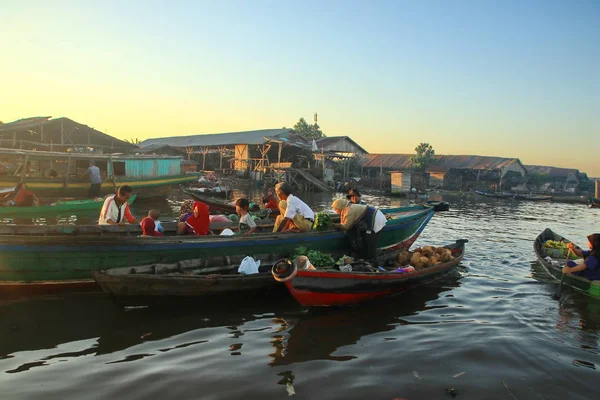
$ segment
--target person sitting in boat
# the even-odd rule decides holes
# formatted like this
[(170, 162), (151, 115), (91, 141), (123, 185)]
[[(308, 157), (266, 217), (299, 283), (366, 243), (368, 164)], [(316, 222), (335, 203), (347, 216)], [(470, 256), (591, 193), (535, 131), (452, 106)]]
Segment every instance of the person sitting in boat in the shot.
[(351, 247), (358, 253), (361, 258), (368, 260), (375, 258), (377, 246), (378, 234), (386, 224), (386, 217), (381, 211), (374, 207), (366, 205), (354, 204), (346, 199), (337, 199), (332, 203), (332, 207), (336, 213), (340, 215), (340, 223), (334, 223), (333, 226), (347, 232), (350, 240)]
[(275, 221), (273, 232), (306, 232), (310, 231), (314, 222), (315, 215), (308, 205), (297, 197), (291, 194), (291, 188), (289, 184), (283, 182), (276, 184), (275, 191), (280, 200), (279, 204), (280, 214)]
[(247, 198), (239, 198), (236, 202), (236, 212), (240, 215), (239, 226), (239, 232), (246, 236), (251, 235), (255, 231), (257, 227), (256, 223), (253, 218), (249, 211), (250, 204)]
[(39, 204), (39, 200), (32, 191), (28, 190), (25, 182), (17, 184), (13, 193), (14, 193), (11, 204), (13, 204), (18, 207), (23, 207), (36, 206)]
[(142, 236), (163, 236), (163, 234), (160, 230), (159, 225), (160, 227), (160, 223), (158, 220), (160, 216), (160, 210), (153, 210), (148, 211), (148, 216), (143, 219), (140, 224), (142, 231)]
[(137, 220), (130, 212), (128, 201), (132, 195), (132, 186), (124, 185), (119, 187), (116, 195), (108, 196), (104, 201), (98, 222), (99, 225), (125, 225), (126, 221), (131, 224), (138, 224)]
[(178, 224), (178, 234), (185, 235), (194, 235), (203, 236), (211, 233), (210, 228), (209, 206), (206, 204), (199, 201), (194, 201), (190, 208), (189, 200), (180, 208), (180, 216)]
[(567, 246), (572, 252), (578, 256), (583, 257), (584, 258), (577, 263), (576, 261), (569, 260), (561, 272), (566, 273), (572, 273), (590, 280), (600, 280), (600, 234), (596, 233), (588, 236), (588, 246), (590, 250), (586, 251), (576, 248), (573, 243), (568, 243)]
[(348, 195), (346, 197), (351, 203), (356, 204), (366, 205), (366, 203), (361, 200), (361, 195), (358, 189), (352, 188), (349, 191)]
[(265, 197), (263, 197), (262, 201), (266, 209), (270, 209), (274, 211), (278, 210), (279, 206), (278, 202), (273, 193), (273, 189), (269, 188)]

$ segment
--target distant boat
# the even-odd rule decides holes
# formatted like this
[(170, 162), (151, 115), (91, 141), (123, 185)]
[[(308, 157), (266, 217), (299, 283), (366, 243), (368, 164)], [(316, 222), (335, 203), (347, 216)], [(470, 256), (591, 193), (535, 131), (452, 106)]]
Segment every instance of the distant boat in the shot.
[(473, 192), (478, 195), (479, 195), (491, 198), (504, 199), (510, 199), (514, 197), (514, 194), (510, 193), (498, 192), (491, 193), (483, 191), (478, 190), (474, 190)]

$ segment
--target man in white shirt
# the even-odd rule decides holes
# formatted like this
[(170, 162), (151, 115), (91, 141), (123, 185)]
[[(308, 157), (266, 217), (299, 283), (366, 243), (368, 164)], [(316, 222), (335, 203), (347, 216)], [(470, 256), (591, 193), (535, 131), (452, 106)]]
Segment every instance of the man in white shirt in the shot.
[(130, 213), (128, 201), (132, 194), (132, 187), (126, 185), (119, 187), (117, 195), (107, 197), (104, 202), (98, 222), (99, 225), (124, 225), (126, 220), (131, 224), (136, 224), (138, 223), (135, 217)]
[(291, 194), (291, 188), (287, 183), (283, 182), (277, 184), (275, 188), (276, 194), (280, 200), (279, 206), (281, 211), (275, 222), (273, 232), (306, 232), (310, 231), (314, 222), (315, 215), (308, 205), (297, 197)]

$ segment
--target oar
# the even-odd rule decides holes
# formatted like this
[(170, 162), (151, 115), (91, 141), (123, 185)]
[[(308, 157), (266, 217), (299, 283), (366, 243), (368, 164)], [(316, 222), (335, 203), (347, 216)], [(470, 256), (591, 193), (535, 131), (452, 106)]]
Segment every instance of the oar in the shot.
[[(561, 297), (562, 291), (562, 287), (565, 274), (563, 272), (561, 278), (561, 279), (559, 284), (554, 294), (553, 295), (553, 299), (555, 300), (559, 300)], [(568, 263), (570, 256), (571, 249), (569, 248), (567, 252), (566, 263)]]

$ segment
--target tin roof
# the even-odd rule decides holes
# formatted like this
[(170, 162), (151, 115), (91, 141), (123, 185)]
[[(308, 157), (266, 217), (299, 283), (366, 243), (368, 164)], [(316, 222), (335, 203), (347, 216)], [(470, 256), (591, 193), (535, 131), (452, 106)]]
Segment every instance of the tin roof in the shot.
[[(495, 170), (504, 168), (515, 165), (519, 168), (525, 170), (524, 166), (518, 158), (509, 158), (471, 155), (434, 155), (434, 164), (428, 168), (427, 172), (445, 172), (451, 169)], [(370, 154), (366, 156), (364, 167), (369, 168), (377, 168), (381, 167), (386, 169), (402, 171), (408, 169), (412, 166), (411, 159), (415, 154)]]
[(316, 140), (316, 143), (319, 148), (327, 146), (333, 145), (341, 141), (348, 141), (357, 148), (359, 149), (366, 154), (368, 154), (368, 152), (362, 147), (352, 139), (348, 136), (337, 136), (333, 137), (327, 137), (321, 138)]
[(303, 145), (307, 145), (307, 141), (298, 135), (291, 129), (285, 128), (281, 129), (269, 129), (250, 131), (210, 134), (201, 134), (148, 139), (139, 144), (143, 148), (152, 145), (167, 145), (178, 148), (193, 147), (200, 147), (223, 146), (241, 144), (264, 144), (272, 140), (280, 141), (285, 143)]
[(581, 173), (578, 169), (574, 169), (562, 168), (550, 166), (526, 165), (527, 170), (532, 173), (542, 174), (557, 178), (566, 178), (570, 176), (576, 176)]

